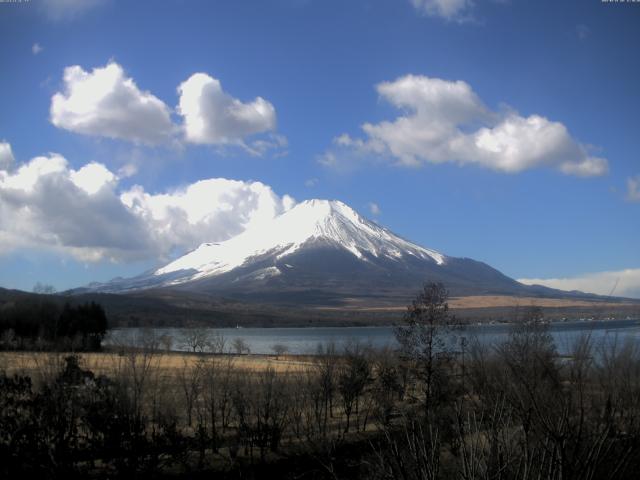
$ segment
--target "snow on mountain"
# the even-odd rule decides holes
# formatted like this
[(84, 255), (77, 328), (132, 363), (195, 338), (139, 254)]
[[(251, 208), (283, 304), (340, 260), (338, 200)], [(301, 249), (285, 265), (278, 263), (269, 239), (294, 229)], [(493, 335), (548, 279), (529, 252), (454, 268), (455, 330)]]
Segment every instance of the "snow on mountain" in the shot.
[(402, 239), (388, 230), (362, 217), (348, 206), (339, 201), (309, 200), (296, 205), (265, 225), (251, 227), (239, 235), (221, 243), (206, 243), (159, 269), (128, 279), (115, 279), (108, 283), (90, 285), (74, 292), (128, 293), (148, 291), (153, 295), (166, 288), (179, 294), (240, 299), (244, 302), (260, 302), (271, 304), (328, 306), (347, 305), (359, 302), (366, 305), (399, 302), (404, 305), (427, 280), (441, 282), (456, 296), (476, 295), (563, 296), (568, 293), (537, 286), (526, 286), (482, 262), (467, 258), (450, 257)]
[[(349, 251), (355, 257), (366, 262), (369, 255), (376, 257), (386, 257), (392, 260), (410, 256), (442, 265), (446, 263), (447, 257), (435, 251), (418, 246), (395, 235), (388, 230), (365, 219), (344, 203), (338, 201), (318, 200), (310, 200), (302, 202), (274, 219), (268, 227), (264, 227), (249, 229), (239, 235), (221, 243), (204, 243), (196, 249), (154, 272), (153, 276), (166, 278), (171, 275), (172, 280), (162, 283), (174, 285), (204, 278), (217, 276), (247, 264), (253, 259), (266, 254), (274, 255), (279, 260), (297, 251), (306, 245), (318, 242)], [(266, 278), (282, 273), (275, 267), (268, 267), (255, 272), (256, 278)], [(182, 277), (179, 272), (189, 272)]]

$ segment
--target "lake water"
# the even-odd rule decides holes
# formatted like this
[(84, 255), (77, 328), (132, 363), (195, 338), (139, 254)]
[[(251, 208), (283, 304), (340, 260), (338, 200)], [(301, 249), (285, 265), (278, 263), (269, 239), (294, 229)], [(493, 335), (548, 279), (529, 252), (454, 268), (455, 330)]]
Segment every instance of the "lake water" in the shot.
[[(235, 338), (242, 338), (248, 345), (252, 353), (261, 354), (271, 354), (274, 343), (285, 345), (291, 354), (307, 354), (316, 352), (319, 344), (334, 342), (339, 349), (352, 340), (377, 347), (397, 347), (392, 327), (305, 327), (301, 328), (214, 328), (206, 329), (207, 334), (211, 336), (218, 334), (225, 338), (225, 350), (231, 350), (231, 345)], [(550, 330), (559, 353), (568, 353), (575, 341), (583, 335), (589, 334), (596, 346), (605, 342), (631, 340), (640, 342), (640, 319), (628, 319), (626, 320), (612, 320), (551, 323)], [(111, 330), (104, 341), (104, 345), (114, 345), (141, 346), (146, 338), (153, 337), (157, 339), (163, 336), (171, 338), (171, 349), (175, 351), (189, 351), (185, 341), (185, 333), (189, 330), (184, 328), (156, 328), (148, 329), (128, 328)], [(487, 344), (496, 344), (507, 339), (512, 326), (503, 324), (473, 325), (462, 331), (457, 331), (454, 335), (469, 337), (476, 336), (480, 342)]]

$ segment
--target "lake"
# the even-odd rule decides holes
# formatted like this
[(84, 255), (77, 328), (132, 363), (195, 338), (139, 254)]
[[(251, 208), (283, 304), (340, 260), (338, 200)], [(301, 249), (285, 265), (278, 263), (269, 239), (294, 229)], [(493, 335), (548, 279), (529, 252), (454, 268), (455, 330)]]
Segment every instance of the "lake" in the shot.
[[(290, 328), (205, 328), (208, 335), (222, 335), (225, 340), (225, 350), (230, 350), (234, 339), (241, 338), (247, 343), (253, 354), (268, 354), (273, 353), (272, 347), (275, 343), (285, 345), (291, 354), (308, 354), (317, 352), (318, 345), (334, 342), (339, 349), (352, 340), (380, 348), (397, 346), (392, 327), (312, 327)], [(559, 353), (568, 353), (575, 341), (583, 335), (590, 334), (595, 346), (611, 341), (640, 340), (640, 319), (628, 319), (624, 320), (605, 320), (560, 322), (551, 324), (550, 329)], [(110, 330), (103, 344), (112, 345), (142, 346), (145, 338), (152, 337), (159, 338), (163, 336), (171, 338), (171, 351), (188, 351), (189, 349), (184, 340), (185, 332), (189, 330), (184, 328), (124, 328)], [(505, 340), (509, 334), (511, 326), (507, 324), (471, 325), (462, 331), (457, 331), (454, 335), (468, 337), (477, 336), (478, 340), (485, 344), (495, 344)]]

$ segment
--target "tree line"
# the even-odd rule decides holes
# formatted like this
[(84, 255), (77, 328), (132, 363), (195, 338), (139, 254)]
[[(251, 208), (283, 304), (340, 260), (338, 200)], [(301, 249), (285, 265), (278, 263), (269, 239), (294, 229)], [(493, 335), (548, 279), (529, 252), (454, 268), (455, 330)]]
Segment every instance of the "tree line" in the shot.
[(28, 297), (24, 299), (18, 299), (0, 306), (0, 349), (7, 350), (48, 350), (52, 349), (82, 351), (94, 351), (101, 349), (101, 343), (108, 328), (108, 321), (103, 307), (95, 302), (91, 302), (75, 305), (68, 303), (62, 305), (49, 299)]

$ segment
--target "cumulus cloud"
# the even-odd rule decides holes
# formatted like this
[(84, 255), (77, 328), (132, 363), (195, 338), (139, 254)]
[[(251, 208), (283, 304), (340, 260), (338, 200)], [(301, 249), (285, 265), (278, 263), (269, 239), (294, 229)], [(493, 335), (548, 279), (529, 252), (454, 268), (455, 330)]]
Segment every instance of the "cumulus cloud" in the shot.
[(447, 20), (454, 20), (461, 21), (468, 18), (469, 11), (473, 5), (472, 0), (410, 0), (413, 6), (420, 12), (430, 16), (443, 18)]
[(52, 98), (50, 109), (50, 121), (57, 127), (81, 134), (127, 140), (140, 144), (158, 144), (167, 142), (171, 137), (174, 127), (171, 121), (169, 108), (160, 100), (149, 92), (140, 90), (132, 79), (126, 76), (123, 68), (114, 61), (103, 67), (96, 68), (88, 72), (78, 65), (67, 67), (64, 71), (64, 92), (58, 92)]
[(15, 161), (10, 143), (4, 141), (0, 141), (0, 170), (8, 170), (11, 168)]
[(185, 137), (188, 142), (199, 144), (242, 144), (245, 137), (255, 134), (274, 130), (276, 126), (276, 113), (275, 108), (269, 101), (257, 96), (253, 101), (245, 103), (233, 97), (224, 91), (220, 81), (204, 73), (195, 73), (178, 87), (178, 92), (180, 96), (177, 111), (184, 119), (183, 128)]
[(373, 157), (391, 159), (395, 164), (405, 166), (419, 166), (425, 163), (453, 162), (462, 165), (477, 165), (506, 173), (514, 173), (537, 167), (552, 167), (566, 174), (586, 177), (602, 175), (608, 172), (608, 163), (606, 159), (590, 155), (588, 148), (574, 139), (563, 124), (535, 114), (525, 117), (513, 111), (497, 112), (489, 110), (466, 82), (445, 80), (423, 76), (408, 75), (391, 82), (384, 82), (376, 86), (379, 96), (404, 113), (392, 121), (384, 121), (376, 124), (366, 123), (361, 127), (366, 136), (357, 139), (345, 134), (334, 139), (334, 148), (321, 156), (320, 161), (324, 166), (342, 168), (341, 163)]
[(189, 143), (215, 145), (224, 153), (227, 147), (240, 147), (253, 156), (263, 156), (270, 152), (275, 156), (287, 155), (288, 142), (286, 137), (276, 133), (276, 111), (273, 105), (261, 97), (245, 103), (231, 96), (223, 90), (220, 81), (204, 73), (196, 73), (178, 86), (179, 102), (176, 112), (184, 119), (180, 127), (174, 124), (171, 118), (171, 111), (164, 102), (149, 92), (140, 90), (132, 78), (128, 77), (121, 66), (113, 61), (104, 66), (96, 68), (89, 72), (77, 65), (68, 67), (63, 71), (64, 91), (58, 92), (52, 97), (50, 109), (50, 120), (53, 125), (80, 134), (125, 140), (144, 145), (157, 145), (179, 142), (178, 135), (181, 129), (183, 140)]
[(610, 271), (591, 273), (573, 277), (564, 278), (532, 279), (523, 278), (518, 280), (519, 282), (530, 285), (540, 285), (569, 291), (574, 290), (602, 295), (610, 295), (634, 298), (640, 298), (640, 268), (615, 271)]
[[(640, 202), (640, 175), (636, 175), (635, 177), (629, 177), (627, 180), (627, 200), (631, 202)], [(0, 162), (1, 165), (1, 159)]]
[(0, 168), (0, 255), (22, 248), (48, 249), (68, 254), (83, 261), (157, 259), (167, 259), (172, 253), (193, 249), (201, 243), (225, 240), (251, 226), (260, 225), (292, 207), (295, 201), (287, 195), (280, 197), (267, 186), (259, 182), (247, 182), (223, 179), (206, 179), (168, 192), (150, 193), (138, 185), (126, 190), (119, 190), (120, 175), (112, 172), (100, 163), (89, 163), (78, 169), (72, 168), (64, 157), (54, 153), (34, 158), (12, 170)]
[(12, 172), (0, 171), (0, 252), (5, 253), (18, 248), (29, 247), (46, 248), (65, 251), (82, 260), (91, 261), (105, 258), (124, 258), (134, 252), (142, 252), (148, 247), (150, 239), (141, 222), (124, 207), (113, 189), (115, 184), (114, 179), (102, 165), (90, 164), (78, 170), (71, 169), (65, 158), (55, 153), (45, 156), (37, 157), (17, 168)]
[(35, 55), (37, 55), (43, 51), (43, 47), (38, 43), (34, 43), (32, 46), (32, 53)]
[(145, 191), (143, 187), (137, 186), (121, 194), (120, 199), (129, 210), (139, 218), (143, 219), (147, 229), (156, 236), (155, 241), (162, 251), (168, 252), (176, 246), (188, 249), (193, 248), (204, 242), (215, 242), (225, 240), (242, 232), (247, 228), (266, 224), (276, 216), (292, 207), (295, 201), (287, 195), (280, 197), (274, 193), (270, 187), (259, 182), (247, 182), (218, 178), (198, 181), (183, 188), (165, 193), (152, 194)]
[(113, 187), (115, 184), (117, 177), (103, 165), (95, 162), (92, 162), (82, 167), (78, 170), (71, 170), (69, 176), (74, 185), (90, 195), (94, 195), (104, 188), (109, 185)]
[(53, 21), (66, 21), (75, 19), (89, 11), (106, 3), (106, 0), (41, 0), (39, 4), (41, 9), (48, 18)]

